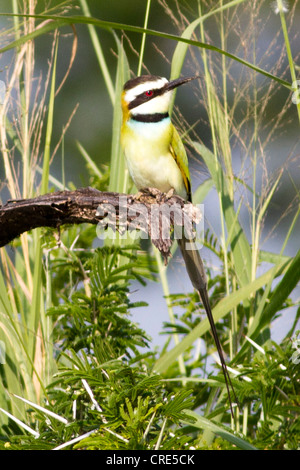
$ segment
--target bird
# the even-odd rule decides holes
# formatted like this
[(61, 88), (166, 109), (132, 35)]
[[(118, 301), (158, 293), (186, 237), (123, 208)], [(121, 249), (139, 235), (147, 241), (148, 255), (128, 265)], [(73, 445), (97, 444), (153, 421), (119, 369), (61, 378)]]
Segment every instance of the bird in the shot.
[[(121, 142), (129, 173), (137, 189), (155, 188), (164, 193), (173, 191), (187, 201), (192, 202), (191, 180), (186, 150), (178, 132), (172, 122), (169, 114), (173, 92), (177, 87), (201, 77), (197, 76), (179, 78), (172, 80), (155, 75), (142, 75), (127, 81), (124, 85), (121, 97), (122, 117), (121, 136)], [(212, 333), (218, 353), (225, 381), (232, 418), (233, 416), (233, 401), (231, 391), (237, 404), (237, 399), (226, 364), (211, 309), (208, 292), (207, 278), (203, 262), (197, 246), (183, 235), (177, 241), (181, 251), (189, 277), (193, 286), (198, 293), (209, 321)], [(185, 248), (189, 242), (189, 249)]]

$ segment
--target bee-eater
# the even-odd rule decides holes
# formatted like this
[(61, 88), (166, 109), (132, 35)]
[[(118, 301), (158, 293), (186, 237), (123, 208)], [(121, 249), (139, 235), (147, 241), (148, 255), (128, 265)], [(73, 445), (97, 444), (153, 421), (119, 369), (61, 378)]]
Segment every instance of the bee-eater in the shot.
[[(121, 142), (126, 159), (129, 172), (138, 190), (145, 188), (155, 188), (165, 193), (172, 189), (180, 196), (188, 201), (192, 201), (191, 192), (191, 183), (187, 155), (181, 139), (169, 116), (169, 110), (173, 89), (198, 77), (181, 78), (169, 81), (165, 78), (152, 75), (143, 75), (126, 82), (123, 89), (121, 102), (123, 114), (123, 120), (121, 132)], [(233, 414), (230, 386), (235, 398), (235, 394), (227, 368), (212, 314), (208, 295), (206, 275), (201, 257), (196, 245), (183, 237), (178, 241), (192, 285), (197, 290), (209, 320), (213, 336), (218, 352), (227, 389), (231, 412)], [(186, 249), (186, 241), (190, 243), (189, 247), (193, 249)]]

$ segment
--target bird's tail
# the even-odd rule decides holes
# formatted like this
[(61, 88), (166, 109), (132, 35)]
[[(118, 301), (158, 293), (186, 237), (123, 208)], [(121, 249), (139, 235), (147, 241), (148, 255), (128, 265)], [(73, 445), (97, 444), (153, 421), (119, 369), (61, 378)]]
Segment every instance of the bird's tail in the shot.
[(189, 240), (183, 236), (177, 240), (186, 266), (188, 274), (193, 286), (198, 292), (208, 318), (215, 343), (219, 356), (224, 377), (229, 400), (232, 417), (233, 415), (233, 409), (230, 389), (231, 390), (235, 401), (237, 402), (237, 398), (230, 378), (217, 332), (210, 305), (207, 288), (207, 279), (202, 259), (194, 241)]

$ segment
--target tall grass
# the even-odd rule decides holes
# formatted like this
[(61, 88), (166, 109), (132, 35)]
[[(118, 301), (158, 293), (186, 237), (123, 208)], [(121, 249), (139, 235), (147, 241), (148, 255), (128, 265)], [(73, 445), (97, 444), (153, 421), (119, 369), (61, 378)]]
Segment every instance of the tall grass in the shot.
[[(279, 359), (288, 371), (291, 366), (285, 341), (280, 346), (270, 343), (270, 329), (272, 322), (285, 306), (291, 306), (290, 296), (299, 281), (299, 251), (294, 258), (283, 255), (299, 215), (299, 193), (295, 192), (293, 203), (294, 214), (279, 250), (273, 253), (262, 250), (263, 227), (284, 173), (281, 167), (271, 176), (267, 156), (274, 137), (288, 114), (294, 121), (300, 105), (291, 102), (296, 80), (296, 59), (292, 53), (290, 32), (298, 2), (286, 13), (280, 0), (270, 12), (281, 25), (283, 36), (276, 34), (266, 47), (266, 54), (275, 55), (277, 59), (271, 69), (258, 48), (259, 36), (257, 24), (264, 13), (262, 1), (195, 2), (196, 9), (171, 8), (164, 0), (160, 2), (178, 30), (178, 35), (148, 29), (151, 0), (146, 3), (143, 27), (106, 22), (91, 17), (87, 1), (79, 0), (83, 15), (78, 17), (56, 14), (52, 10), (36, 16), (36, 3), (32, 0), (19, 11), (17, 2), (12, 2), (14, 26), (10, 31), (11, 44), (3, 47), (2, 52), (14, 47), (15, 57), (7, 78), (7, 91), (0, 112), (1, 147), (7, 192), (12, 199), (46, 193), (55, 181), (51, 176), (52, 125), (55, 117), (56, 89), (56, 65), (59, 35), (55, 33), (47, 76), (38, 80), (37, 92), (32, 86), (36, 79), (33, 39), (66, 24), (86, 24), (90, 32), (91, 42), (113, 109), (112, 138), (109, 181), (99, 172), (92, 172), (100, 187), (122, 193), (128, 192), (132, 187), (120, 146), (121, 109), (120, 100), (123, 83), (132, 75), (123, 41), (114, 31), (123, 30), (141, 35), (137, 75), (142, 71), (145, 44), (149, 35), (177, 42), (171, 61), (170, 76), (174, 78), (181, 74), (184, 66), (203, 75), (199, 90), (193, 87), (199, 106), (205, 110), (210, 136), (209, 145), (201, 140), (201, 127), (187, 124), (175, 106), (173, 114), (192, 156), (199, 168), (204, 164), (209, 176), (194, 192), (194, 203), (200, 203), (215, 190), (218, 203), (219, 233), (207, 232), (204, 243), (220, 266), (217, 274), (207, 265), (214, 317), (232, 370), (241, 405), (232, 423), (225, 412), (223, 379), (207, 365), (214, 347), (209, 334), (209, 322), (202, 316), (193, 294), (171, 296), (167, 269), (162, 263), (158, 253), (154, 252), (159, 279), (162, 284), (170, 317), (169, 333), (175, 340), (175, 347), (168, 345), (151, 359), (137, 357), (116, 375), (125, 338), (137, 354), (125, 333), (128, 326), (121, 320), (111, 320), (103, 338), (93, 323), (93, 335), (89, 332), (84, 312), (93, 312), (98, 304), (111, 316), (129, 309), (127, 283), (131, 277), (141, 280), (141, 273), (150, 276), (151, 269), (139, 252), (134, 266), (135, 249), (122, 237), (106, 241), (106, 251), (93, 255), (89, 230), (73, 228), (61, 236), (58, 247), (39, 230), (23, 235), (14, 245), (13, 255), (6, 249), (1, 249), (0, 292), (0, 338), (6, 346), (6, 363), (1, 372), (0, 407), (6, 411), (0, 418), (4, 429), (12, 429), (7, 413), (30, 425), (25, 401), (12, 397), (17, 395), (29, 400), (32, 406), (45, 403), (51, 389), (54, 418), (60, 420), (57, 443), (72, 439), (60, 414), (70, 412), (70, 399), (67, 405), (57, 391), (66, 381), (80, 396), (83, 386), (101, 415), (102, 424), (112, 441), (84, 434), (82, 428), (73, 420), (73, 435), (82, 436), (87, 447), (98, 448), (121, 441), (125, 447), (136, 440), (147, 448), (168, 448), (168, 438), (174, 447), (185, 445), (178, 422), (197, 433), (191, 444), (197, 447), (212, 446), (216, 434), (239, 448), (253, 448), (247, 438), (262, 448), (266, 444), (264, 432), (276, 433), (279, 426), (287, 430), (295, 421), (296, 391), (284, 386), (278, 365)], [(110, 29), (116, 41), (117, 69), (112, 73), (105, 59), (96, 27)], [(279, 87), (286, 90), (284, 103), (279, 113), (274, 112), (268, 125), (265, 120), (266, 108), (276, 99)], [(114, 406), (101, 408), (93, 393), (104, 401), (114, 388), (119, 391)], [(127, 377), (131, 369), (133, 393), (119, 404), (129, 385), (119, 381), (121, 376)], [(63, 338), (56, 331), (54, 340), (68, 351), (57, 358), (53, 350), (53, 332), (57, 329), (65, 334)], [(200, 356), (194, 346), (198, 337), (205, 337), (208, 354)], [(57, 374), (58, 387), (46, 389), (58, 368), (63, 366), (67, 372)], [(211, 21), (218, 35), (219, 46), (209, 38)], [(105, 342), (91, 352), (90, 345), (98, 335)], [(98, 375), (99, 367), (113, 382), (106, 385)], [(91, 157), (79, 146), (90, 168), (96, 167)], [(295, 338), (296, 318), (285, 339)], [(79, 234), (84, 238), (79, 253), (75, 249)], [(244, 434), (243, 440), (221, 423)], [(112, 422), (119, 424), (110, 428), (108, 423), (113, 413), (117, 413)], [(288, 170), (291, 156), (285, 156), (284, 169)], [(86, 411), (90, 421), (97, 429), (97, 420)], [(244, 32), (243, 19), (246, 15), (250, 27)], [(83, 380), (89, 380), (96, 386), (93, 392)], [(176, 442), (171, 440), (172, 426), (176, 427)], [(148, 384), (140, 390), (134, 381)], [(236, 50), (228, 50), (238, 38)], [(235, 159), (238, 152), (242, 155), (237, 166)], [(115, 341), (116, 358), (110, 341)], [(138, 373), (134, 368), (135, 360), (139, 364)], [(285, 419), (285, 412), (290, 416), (289, 425)], [(156, 372), (163, 381), (158, 385)], [(11, 97), (17, 95), (17, 107)], [(116, 336), (109, 340), (112, 328)], [(272, 374), (280, 378), (272, 383)], [(287, 409), (280, 400), (284, 395)], [(83, 282), (83, 293), (80, 289), (79, 279)], [(265, 370), (265, 384), (260, 375)], [(277, 445), (274, 438), (269, 447)], [(290, 376), (290, 388), (295, 386)], [(16, 171), (19, 160), (21, 172)], [(245, 224), (246, 211), (249, 223)]]
[[(39, 230), (31, 234), (26, 233), (21, 236), (19, 246), (12, 255), (9, 250), (1, 249), (1, 268), (0, 275), (2, 287), (0, 296), (1, 310), (1, 337), (6, 346), (6, 367), (2, 378), (5, 385), (1, 387), (1, 407), (9, 410), (17, 417), (24, 419), (24, 406), (13, 399), (9, 393), (24, 394), (30, 399), (38, 402), (45, 393), (45, 389), (56, 367), (53, 355), (51, 334), (52, 330), (50, 319), (45, 316), (47, 292), (45, 293), (42, 272), (42, 242)], [(35, 76), (34, 42), (26, 42), (15, 50), (14, 63), (11, 67), (4, 103), (1, 107), (1, 147), (4, 164), (5, 178), (10, 199), (31, 197), (37, 194), (38, 187), (37, 168), (42, 147), (42, 135), (46, 110), (46, 90), (48, 83), (52, 81), (52, 91), (49, 101), (48, 121), (44, 157), (43, 179), (41, 191), (47, 192), (50, 154), (51, 126), (53, 115), (55, 72), (55, 54), (50, 59), (48, 75), (38, 82)], [(35, 28), (35, 21), (32, 17), (24, 20), (15, 16), (14, 30), (10, 33), (19, 39), (22, 30), (29, 35)], [(26, 2), (26, 13), (33, 14), (35, 10), (35, 2)], [(19, 13), (17, 2), (13, 2), (14, 13)], [(17, 173), (18, 160), (22, 169), (20, 177)], [(32, 87), (36, 81), (36, 92)], [(16, 93), (17, 99), (13, 99)]]

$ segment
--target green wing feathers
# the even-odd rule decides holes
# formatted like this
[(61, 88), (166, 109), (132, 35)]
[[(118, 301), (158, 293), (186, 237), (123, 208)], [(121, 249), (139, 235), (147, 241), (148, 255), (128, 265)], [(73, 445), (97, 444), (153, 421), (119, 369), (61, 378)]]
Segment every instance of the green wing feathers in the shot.
[(191, 186), (189, 169), (188, 164), (188, 160), (185, 148), (179, 135), (175, 127), (173, 126), (172, 140), (170, 146), (170, 151), (173, 157), (181, 171), (187, 195), (188, 200), (191, 201)]

